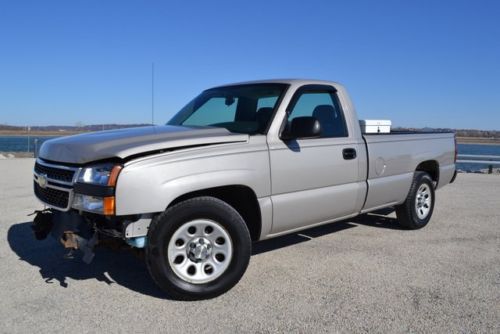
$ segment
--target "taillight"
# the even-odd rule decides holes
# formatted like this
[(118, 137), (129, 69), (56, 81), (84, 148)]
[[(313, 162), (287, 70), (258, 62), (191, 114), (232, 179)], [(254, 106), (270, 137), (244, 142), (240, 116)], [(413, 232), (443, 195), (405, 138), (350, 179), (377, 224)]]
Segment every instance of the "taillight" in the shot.
[(454, 163), (458, 162), (457, 161), (458, 153), (458, 149), (456, 135), (455, 133), (454, 138), (454, 144), (455, 148)]

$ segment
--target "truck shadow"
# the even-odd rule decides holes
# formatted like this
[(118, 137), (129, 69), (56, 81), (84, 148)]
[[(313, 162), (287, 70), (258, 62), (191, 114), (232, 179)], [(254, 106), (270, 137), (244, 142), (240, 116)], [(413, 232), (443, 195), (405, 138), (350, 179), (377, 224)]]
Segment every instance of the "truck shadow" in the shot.
[(258, 242), (253, 245), (252, 255), (256, 255), (301, 243), (309, 241), (327, 234), (336, 233), (348, 229), (356, 227), (357, 225), (347, 222), (342, 221), (308, 229), (295, 233), (289, 234)]
[[(19, 259), (39, 268), (40, 276), (49, 284), (58, 284), (64, 288), (68, 287), (68, 279), (75, 280), (95, 279), (108, 285), (117, 284), (139, 293), (162, 299), (170, 299), (167, 295), (158, 288), (150, 277), (143, 260), (124, 250), (113, 251), (101, 248), (96, 249), (96, 255), (93, 262), (89, 265), (84, 264), (80, 259), (79, 253), (75, 255), (75, 259), (65, 259), (63, 255), (67, 253), (57, 241), (49, 237), (42, 241), (35, 240), (31, 228), (31, 222), (23, 222), (10, 226), (7, 237), (9, 245)], [(329, 234), (335, 233), (362, 225), (379, 228), (399, 229), (396, 219), (377, 215), (364, 215), (348, 221), (342, 221), (304, 230), (299, 232), (255, 243), (253, 247), (252, 255), (256, 255), (301, 243)]]
[(363, 225), (373, 227), (389, 229), (398, 230), (407, 230), (401, 226), (396, 218), (388, 217), (385, 215), (392, 213), (394, 210), (385, 209), (385, 210), (359, 216), (352, 219), (352, 221), (360, 225)]
[(31, 228), (31, 222), (25, 222), (11, 226), (7, 236), (10, 247), (19, 257), (19, 259), (39, 268), (40, 276), (49, 284), (58, 284), (63, 288), (68, 288), (68, 279), (79, 280), (95, 279), (109, 285), (118, 284), (137, 292), (159, 298), (168, 298), (156, 285), (150, 277), (144, 262), (128, 251), (112, 250), (100, 248), (96, 249), (96, 254), (92, 263), (88, 265), (82, 262), (80, 254), (75, 254), (75, 259), (65, 259), (64, 256), (67, 252), (60, 243), (50, 237), (39, 242), (34, 238)]
[(253, 255), (256, 255), (301, 243), (326, 235), (339, 232), (362, 225), (371, 227), (401, 230), (405, 230), (399, 226), (397, 219), (384, 216), (394, 211), (387, 209), (383, 211), (377, 211), (377, 214), (365, 214), (348, 220), (336, 222), (300, 231), (300, 232), (290, 234), (258, 242), (253, 245)]

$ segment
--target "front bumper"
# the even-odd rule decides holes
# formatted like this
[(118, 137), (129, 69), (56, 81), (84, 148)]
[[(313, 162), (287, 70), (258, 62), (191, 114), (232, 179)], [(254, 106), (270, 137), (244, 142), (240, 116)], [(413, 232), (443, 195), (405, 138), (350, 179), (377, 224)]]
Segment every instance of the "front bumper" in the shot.
[(45, 239), (49, 234), (55, 239), (60, 241), (64, 247), (72, 251), (77, 250), (82, 251), (82, 259), (85, 263), (89, 263), (93, 260), (94, 256), (93, 250), (98, 241), (98, 233), (86, 219), (74, 211), (62, 212), (54, 210), (38, 211), (34, 219), (32, 226), (35, 236), (38, 240)]

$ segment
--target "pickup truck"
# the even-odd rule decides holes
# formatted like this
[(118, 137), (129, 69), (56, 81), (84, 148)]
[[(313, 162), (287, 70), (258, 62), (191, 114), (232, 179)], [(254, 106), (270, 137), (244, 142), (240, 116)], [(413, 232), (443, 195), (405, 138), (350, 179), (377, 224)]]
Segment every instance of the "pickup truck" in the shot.
[(143, 249), (146, 265), (153, 279), (171, 298), (187, 300), (212, 298), (229, 290), (239, 281), (248, 266), (253, 242), (352, 217), (384, 208), (394, 208), (400, 224), (407, 229), (420, 229), (428, 223), (432, 215), (436, 197), (435, 191), (455, 179), (456, 143), (454, 133), (426, 133), (394, 132), (387, 134), (362, 134), (354, 107), (344, 87), (335, 82), (312, 80), (266, 80), (227, 85), (205, 90), (182, 109), (165, 125), (105, 131), (57, 138), (44, 142), (34, 167), (34, 194), (46, 207), (35, 216), (33, 227), (37, 239), (43, 239), (50, 234), (70, 250), (81, 253), (86, 263), (94, 257), (93, 246), (115, 240), (132, 247)]

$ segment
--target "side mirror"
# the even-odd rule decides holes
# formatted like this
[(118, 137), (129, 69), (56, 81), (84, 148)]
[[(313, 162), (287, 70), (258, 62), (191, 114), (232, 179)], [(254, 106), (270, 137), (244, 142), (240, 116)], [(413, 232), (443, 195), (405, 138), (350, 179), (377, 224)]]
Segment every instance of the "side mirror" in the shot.
[(315, 138), (320, 137), (321, 133), (321, 126), (319, 122), (315, 117), (309, 116), (305, 116), (301, 117), (297, 117), (293, 119), (290, 125), (283, 134), (282, 139), (288, 140), (292, 139), (307, 138)]

